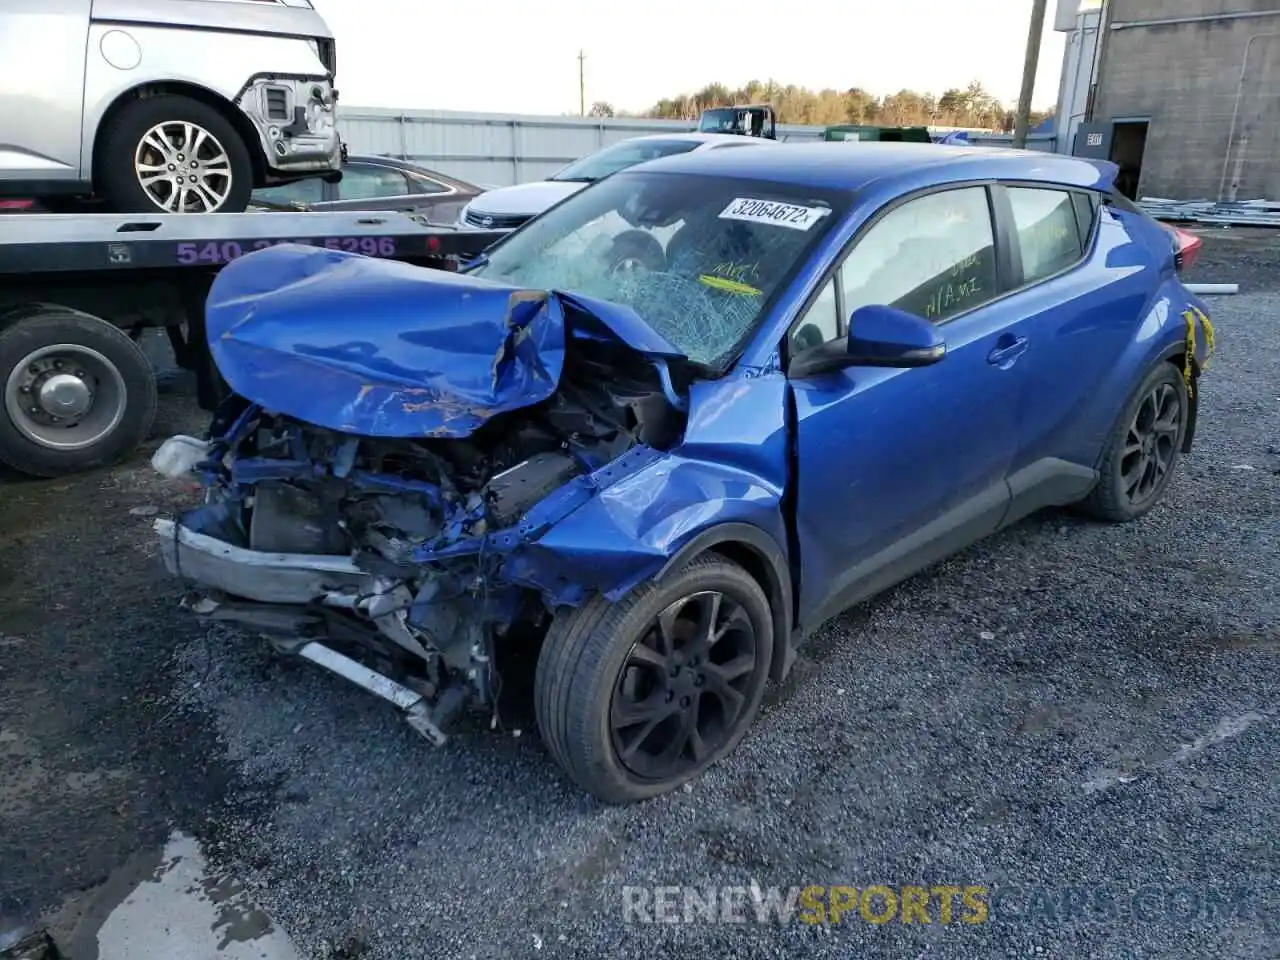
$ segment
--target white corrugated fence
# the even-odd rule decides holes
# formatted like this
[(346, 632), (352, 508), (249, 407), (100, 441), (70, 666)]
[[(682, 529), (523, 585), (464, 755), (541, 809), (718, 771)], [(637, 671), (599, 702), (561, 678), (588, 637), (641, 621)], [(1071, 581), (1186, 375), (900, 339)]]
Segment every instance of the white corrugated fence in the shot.
[[(691, 131), (697, 122), (622, 118), (590, 118), (441, 111), (351, 107), (339, 109), (339, 129), (351, 153), (380, 155), (405, 159), (473, 183), (494, 187), (544, 179), (569, 163), (618, 140), (653, 133)], [(778, 125), (779, 140), (821, 140), (823, 126)]]

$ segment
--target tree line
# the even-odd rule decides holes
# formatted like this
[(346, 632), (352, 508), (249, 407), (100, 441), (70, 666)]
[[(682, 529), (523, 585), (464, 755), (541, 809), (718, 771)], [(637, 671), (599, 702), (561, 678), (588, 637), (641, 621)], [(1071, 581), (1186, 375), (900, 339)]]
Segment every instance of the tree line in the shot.
[[(772, 103), (779, 123), (825, 126), (841, 124), (860, 124), (890, 126), (945, 126), (1012, 131), (1015, 122), (1014, 111), (1005, 107), (976, 80), (964, 88), (951, 88), (937, 96), (906, 89), (879, 98), (860, 88), (813, 90), (805, 87), (754, 80), (736, 90), (720, 83), (709, 84), (697, 92), (662, 99), (646, 110), (638, 112), (616, 111), (610, 103), (598, 100), (589, 110), (589, 116), (654, 118), (696, 121), (704, 109), (747, 103)], [(1052, 110), (1038, 110), (1031, 113), (1032, 127), (1052, 114)]]

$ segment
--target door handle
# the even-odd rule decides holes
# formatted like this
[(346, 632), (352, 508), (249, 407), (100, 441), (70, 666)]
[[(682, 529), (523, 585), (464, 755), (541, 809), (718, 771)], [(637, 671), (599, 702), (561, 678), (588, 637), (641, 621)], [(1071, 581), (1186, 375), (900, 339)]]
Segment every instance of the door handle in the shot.
[(988, 355), (988, 361), (992, 364), (1002, 366), (1010, 365), (1026, 351), (1029, 345), (1029, 340), (1025, 337), (1016, 337), (1009, 341), (1003, 341), (1004, 345), (998, 346)]

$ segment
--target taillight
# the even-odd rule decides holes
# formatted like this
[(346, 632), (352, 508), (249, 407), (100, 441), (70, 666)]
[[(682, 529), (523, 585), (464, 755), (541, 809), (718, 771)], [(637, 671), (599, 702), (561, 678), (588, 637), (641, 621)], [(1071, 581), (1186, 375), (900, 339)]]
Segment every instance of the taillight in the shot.
[(1175, 247), (1175, 268), (1179, 273), (1192, 267), (1197, 258), (1202, 246), (1202, 238), (1174, 227), (1169, 227), (1174, 239)]

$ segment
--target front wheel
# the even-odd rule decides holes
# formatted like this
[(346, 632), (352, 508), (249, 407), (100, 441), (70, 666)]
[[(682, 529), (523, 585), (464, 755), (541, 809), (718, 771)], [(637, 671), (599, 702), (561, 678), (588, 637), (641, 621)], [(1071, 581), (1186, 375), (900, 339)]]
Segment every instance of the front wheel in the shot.
[(1163, 496), (1178, 464), (1189, 420), (1190, 399), (1184, 379), (1178, 369), (1166, 361), (1151, 370), (1133, 394), (1112, 431), (1102, 458), (1098, 483), (1088, 498), (1079, 504), (1079, 509), (1088, 516), (1111, 522), (1124, 522), (1137, 519), (1153, 508)]
[(660, 585), (645, 584), (614, 605), (599, 597), (556, 619), (541, 650), (535, 681), (535, 704), (541, 736), (556, 761), (578, 786), (610, 804), (630, 803), (667, 793), (695, 778), (737, 747), (757, 714), (769, 672), (774, 642), (769, 603), (758, 583), (742, 568), (720, 557), (703, 556)]
[(213, 107), (184, 96), (168, 95), (134, 100), (124, 105), (105, 132), (98, 156), (99, 167), (95, 177), (99, 189), (113, 210), (123, 213), (175, 213), (243, 212), (247, 208), (253, 187), (253, 167), (249, 149), (233, 125)]

